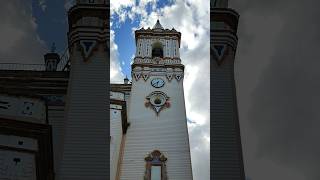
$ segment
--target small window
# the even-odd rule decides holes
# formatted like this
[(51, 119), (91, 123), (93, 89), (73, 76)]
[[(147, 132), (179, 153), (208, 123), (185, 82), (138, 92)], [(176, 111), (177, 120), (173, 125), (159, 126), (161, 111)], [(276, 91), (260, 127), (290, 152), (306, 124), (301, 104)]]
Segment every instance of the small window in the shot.
[(161, 166), (157, 166), (153, 165), (152, 167), (151, 165), (151, 180), (161, 180)]

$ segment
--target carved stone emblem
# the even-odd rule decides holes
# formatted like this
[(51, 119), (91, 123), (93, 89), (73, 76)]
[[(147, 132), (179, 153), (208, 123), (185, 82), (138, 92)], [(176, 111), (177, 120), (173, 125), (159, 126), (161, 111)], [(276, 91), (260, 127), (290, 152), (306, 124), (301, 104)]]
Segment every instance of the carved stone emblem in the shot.
[(137, 72), (133, 73), (133, 75), (136, 81), (138, 81), (139, 80), (141, 76), (141, 72)]
[(169, 97), (164, 93), (160, 91), (154, 91), (146, 97), (147, 101), (145, 104), (146, 107), (150, 107), (149, 106), (153, 108), (157, 114), (158, 115), (161, 110), (166, 107), (168, 108), (170, 105), (169, 101)]
[(33, 108), (34, 104), (33, 102), (24, 102), (23, 105), (22, 114), (31, 116), (33, 112)]
[(183, 76), (182, 73), (180, 74), (176, 74), (175, 77), (177, 80), (178, 81), (180, 81), (181, 80)]
[(80, 45), (82, 49), (82, 53), (85, 61), (87, 61), (91, 55), (94, 49), (96, 48), (97, 42), (96, 40), (81, 40), (80, 43)]
[(143, 77), (144, 81), (147, 81), (150, 76), (149, 73), (150, 75), (150, 71), (143, 71), (142, 74), (142, 79)]
[(225, 45), (214, 45), (213, 48), (213, 53), (218, 64), (220, 65), (225, 57), (227, 53), (228, 49), (229, 48)]

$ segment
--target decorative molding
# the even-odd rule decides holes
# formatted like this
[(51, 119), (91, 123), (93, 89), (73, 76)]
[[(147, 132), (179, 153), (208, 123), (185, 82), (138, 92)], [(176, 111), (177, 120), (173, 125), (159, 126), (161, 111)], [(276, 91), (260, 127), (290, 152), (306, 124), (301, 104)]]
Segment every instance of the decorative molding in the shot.
[(153, 67), (146, 66), (143, 68), (139, 66), (135, 66), (137, 67), (134, 67), (132, 73), (132, 77), (137, 81), (142, 77), (146, 82), (150, 77), (155, 76), (162, 76), (167, 78), (169, 82), (174, 78), (178, 80), (176, 81), (180, 81), (183, 77), (184, 76), (183, 67), (175, 67), (175, 69), (171, 68), (161, 67), (157, 66)]
[(22, 97), (1, 94), (0, 97), (0, 117), (2, 118), (15, 119), (27, 122), (45, 124), (47, 119), (46, 115), (46, 111), (47, 107), (46, 102), (42, 99), (38, 98)]
[(166, 57), (162, 58), (158, 57), (153, 58), (149, 57), (135, 57), (134, 60), (134, 64), (149, 64), (160, 65), (158, 64), (165, 65), (172, 65), (181, 64), (181, 59), (179, 58), (174, 58)]
[(150, 76), (149, 77), (150, 72), (145, 72), (141, 74), (143, 75), (142, 76), (144, 80), (144, 81), (148, 81), (147, 80)]
[(94, 50), (96, 50), (98, 44), (96, 40), (80, 40), (79, 43), (84, 60), (84, 61), (88, 61), (89, 58), (92, 54)]
[(154, 150), (153, 152), (148, 154), (145, 158), (146, 164), (146, 169), (145, 173), (144, 180), (151, 180), (151, 170), (152, 166), (160, 166), (161, 168), (161, 180), (168, 180), (167, 173), (166, 164), (167, 158), (158, 150)]
[[(52, 140), (52, 133), (51, 126), (46, 124), (40, 124), (18, 121), (15, 119), (8, 119), (0, 118), (0, 134), (6, 136), (14, 136), (18, 137), (17, 141), (17, 145), (13, 145), (3, 144), (0, 145), (0, 151), (17, 152), (22, 153), (34, 154), (35, 156), (37, 176), (36, 180), (44, 180), (42, 179), (50, 180), (54, 179), (53, 157)], [(31, 139), (37, 142), (37, 150), (28, 148), (24, 145), (28, 145), (28, 140), (32, 140)], [(15, 153), (18, 158), (22, 158), (16, 153)], [(19, 160), (17, 159), (18, 164)]]
[(139, 80), (141, 76), (141, 72), (133, 72), (133, 75), (136, 81), (138, 81)]
[(168, 109), (170, 106), (169, 98), (164, 92), (158, 91), (154, 91), (146, 97), (147, 102), (146, 100), (145, 105), (147, 107), (152, 107), (152, 109), (156, 112), (157, 116), (161, 110), (167, 107)]
[(213, 51), (217, 61), (219, 63), (224, 59), (227, 49), (227, 45), (214, 45), (213, 47)]
[(180, 81), (183, 77), (183, 75), (181, 74), (176, 74), (175, 77), (177, 80), (178, 81)]
[(173, 79), (173, 73), (167, 73), (167, 75), (166, 76), (169, 82)]

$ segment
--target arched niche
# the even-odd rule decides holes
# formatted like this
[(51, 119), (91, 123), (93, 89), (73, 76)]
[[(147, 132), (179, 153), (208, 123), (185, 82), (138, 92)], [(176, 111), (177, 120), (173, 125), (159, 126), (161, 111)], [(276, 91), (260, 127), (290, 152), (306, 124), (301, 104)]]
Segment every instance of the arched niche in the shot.
[(146, 165), (146, 169), (145, 173), (144, 180), (151, 180), (155, 179), (160, 180), (165, 180), (169, 179), (167, 177), (166, 163), (167, 159), (159, 150), (155, 150), (149, 154), (145, 157)]
[(163, 46), (161, 42), (157, 41), (153, 43), (152, 48), (152, 58), (158, 57), (163, 58), (164, 54), (163, 50)]

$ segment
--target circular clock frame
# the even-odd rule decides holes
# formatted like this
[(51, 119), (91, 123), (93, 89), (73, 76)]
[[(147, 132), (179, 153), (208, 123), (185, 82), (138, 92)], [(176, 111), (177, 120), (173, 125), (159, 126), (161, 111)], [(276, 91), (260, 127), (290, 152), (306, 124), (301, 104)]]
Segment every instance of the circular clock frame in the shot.
[(155, 78), (151, 80), (151, 86), (153, 86), (155, 88), (161, 88), (165, 85), (165, 81), (163, 79), (159, 78)]

